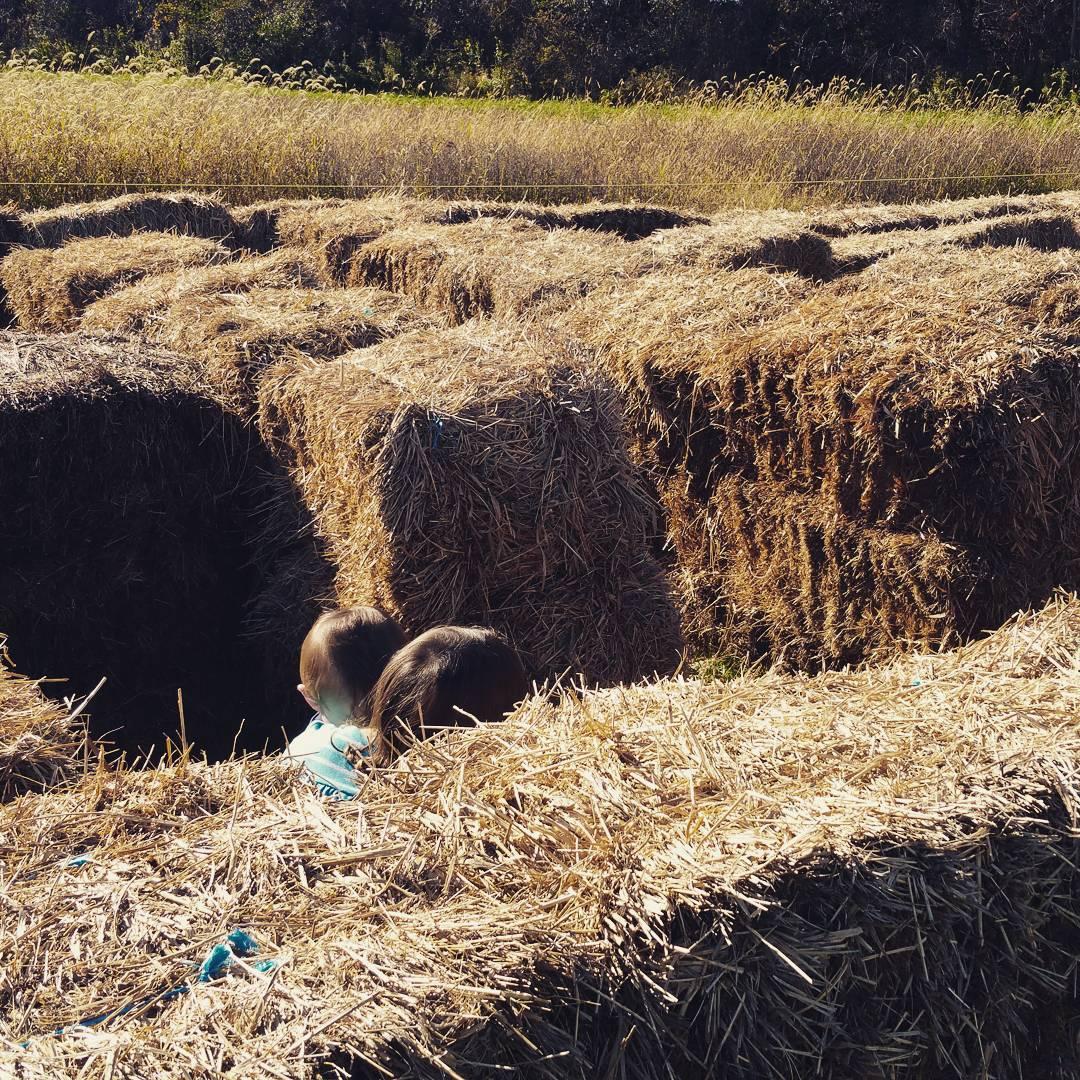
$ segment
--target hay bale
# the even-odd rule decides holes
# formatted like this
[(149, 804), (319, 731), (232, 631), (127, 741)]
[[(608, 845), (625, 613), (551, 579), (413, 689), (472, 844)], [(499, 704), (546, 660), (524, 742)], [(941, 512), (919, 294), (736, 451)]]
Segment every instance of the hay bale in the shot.
[[(902, 543), (916, 533), (964, 555), (953, 576), (936, 569), (917, 589), (940, 598), (943, 581), (970, 582), (944, 609), (957, 615), (939, 619), (931, 642), (999, 625), (1010, 613), (1076, 581), (1080, 462), (1078, 354), (1067, 323), (1049, 320), (1068, 318), (1068, 291), (1080, 268), (1077, 253), (989, 247), (965, 250), (954, 246), (896, 255), (861, 275), (812, 290), (784, 311), (782, 296), (756, 327), (735, 326), (722, 308), (713, 317), (684, 292), (664, 290), (667, 305), (647, 305), (641, 284), (608, 313), (596, 310), (595, 339), (609, 338), (603, 360), (641, 386), (638, 428), (650, 424), (676, 554), (684, 577), (696, 579), (687, 626), (727, 625), (719, 616), (729, 605), (728, 568), (735, 542), (725, 528), (725, 495), (752, 481), (761, 500), (789, 506), (789, 496), (801, 496), (812, 532), (826, 519), (895, 532)], [(869, 610), (863, 575), (843, 574), (838, 607)], [(819, 636), (787, 645), (787, 654), (855, 657), (855, 647), (835, 651)], [(790, 549), (790, 527), (766, 514), (780, 529), (768, 550)], [(936, 603), (912, 608), (909, 625), (934, 629), (919, 611), (938, 610)], [(866, 651), (873, 654), (881, 637), (869, 621)], [(767, 635), (775, 643), (784, 635), (780, 625)]]
[(37, 682), (21, 677), (10, 670), (0, 637), (0, 804), (25, 793), (50, 788), (73, 776), (79, 771), (86, 748), (86, 733), (84, 721), (70, 718), (69, 710), (43, 697)]
[(633, 204), (590, 203), (575, 205), (542, 206), (537, 204), (484, 201), (451, 202), (447, 207), (445, 220), (449, 224), (462, 224), (483, 218), (514, 219), (530, 222), (548, 229), (572, 229), (613, 234), (628, 242), (641, 239), (659, 230), (708, 223), (708, 218), (668, 208)]
[(987, 564), (972, 550), (945, 540), (931, 527), (920, 531), (870, 526), (839, 513), (814, 494), (809, 496), (775, 484), (748, 482), (733, 476), (720, 482), (701, 520), (722, 538), (719, 553), (678, 523), (684, 571), (688, 570), (703, 613), (713, 618), (686, 631), (724, 655), (752, 659), (763, 657), (787, 669), (817, 670), (888, 657), (917, 645), (951, 645), (984, 629), (985, 611), (994, 609), (993, 595), (1001, 567)]
[[(95, 731), (129, 747), (163, 746), (164, 736), (178, 733), (177, 688), (183, 688), (188, 736), (213, 755), (229, 753), (236, 728), (248, 717), (241, 745), (258, 746), (268, 737), (277, 745), (294, 693), (289, 684), (263, 682), (264, 655), (276, 655), (280, 671), (291, 673), (296, 653), (277, 652), (280, 634), (250, 644), (240, 640), (248, 607), (261, 590), (273, 586), (274, 560), (286, 546), (260, 544), (278, 510), (268, 504), (267, 484), (280, 475), (253, 432), (225, 409), (198, 363), (154, 346), (99, 338), (4, 334), (0, 336), (0, 594), (0, 625), (13, 636), (17, 667), (29, 675), (67, 677), (50, 690), (86, 694), (104, 675), (109, 680), (94, 704)], [(286, 527), (290, 522), (288, 506), (280, 511)]]
[(163, 193), (159, 194), (132, 194), (86, 204), (67, 204), (54, 209), (29, 212), (23, 219), (29, 246), (55, 248), (77, 238), (110, 236), (119, 237), (139, 232), (167, 232), (230, 243), (235, 243), (237, 231), (236, 224), (229, 209), (213, 198), (191, 193)]
[(349, 281), (374, 285), (410, 296), (426, 309), (459, 323), (478, 315), (548, 315), (568, 306), (597, 287), (636, 272), (641, 262), (634, 247), (613, 236), (543, 228), (529, 221), (484, 218), (454, 227), (419, 225), (397, 229), (361, 247), (351, 258)]
[(808, 228), (803, 216), (784, 211), (755, 212), (733, 211), (715, 217), (710, 224), (655, 232), (637, 245), (654, 270), (671, 270), (689, 266), (703, 273), (758, 267), (792, 271), (806, 277), (821, 280), (831, 277), (835, 270), (830, 244), (824, 237)]
[[(776, 674), (713, 685), (675, 680), (528, 704), (505, 724), (451, 732), (413, 749), (400, 769), (372, 777), (361, 808), (319, 800), (280, 759), (141, 771), (92, 771), (78, 787), (46, 799), (32, 796), (0, 809), (0, 868), (6, 885), (0, 933), (21, 943), (7, 962), (8, 992), (23, 1005), (0, 1014), (0, 1066), (34, 1079), (94, 1071), (121, 1057), (131, 1075), (196, 1080), (257, 1070), (313, 1077), (328, 1068), (430, 1078), (497, 1070), (529, 1076), (805, 1076), (1072, 1076), (1080, 1065), (1066, 1021), (1074, 1008), (1079, 845), (1072, 810), (1080, 796), (1080, 603), (1068, 598), (958, 653), (909, 658), (881, 670), (797, 679)], [(219, 978), (162, 1001), (233, 927), (248, 927), (260, 951)], [(90, 1029), (54, 1031), (133, 1003), (137, 1008)]]
[(272, 224), (265, 226), (281, 246), (305, 251), (314, 261), (326, 286), (355, 283), (356, 275), (351, 272), (352, 259), (362, 247), (393, 229), (407, 225), (446, 222), (449, 204), (438, 200), (424, 200), (395, 196), (382, 195), (360, 200), (292, 200), (263, 208)]
[(96, 300), (113, 290), (150, 275), (172, 272), (184, 267), (207, 266), (230, 258), (228, 250), (212, 240), (158, 233), (140, 233), (125, 237), (98, 237), (74, 241), (56, 249), (18, 248), (0, 264), (0, 275), (20, 327), (29, 330), (65, 331), (74, 329), (83, 310)]
[(300, 252), (280, 251), (264, 256), (245, 256), (225, 263), (208, 266), (186, 267), (171, 273), (152, 275), (133, 284), (115, 290), (90, 305), (80, 319), (80, 328), (92, 332), (131, 334), (151, 333), (165, 312), (175, 303), (222, 294), (240, 294), (256, 289), (310, 289), (318, 287), (319, 279), (311, 263)]
[(236, 409), (248, 415), (254, 410), (258, 382), (265, 368), (289, 353), (325, 360), (388, 338), (417, 322), (416, 308), (408, 299), (374, 288), (324, 290), (256, 287), (242, 292), (180, 296), (163, 312), (149, 331), (154, 339), (200, 361), (217, 390)]
[(1066, 205), (1057, 194), (1024, 196), (992, 196), (938, 201), (926, 204), (861, 204), (821, 210), (811, 213), (808, 220), (809, 226), (821, 235), (833, 238), (845, 238), (861, 234), (866, 236), (896, 231), (925, 230), (1006, 216), (1022, 215), (1049, 209), (1061, 209)]
[(883, 258), (902, 252), (929, 251), (936, 247), (951, 245), (963, 248), (1014, 246), (1021, 243), (1038, 250), (1048, 251), (1080, 248), (1080, 239), (1074, 215), (1052, 210), (1036, 213), (986, 216), (967, 222), (935, 228), (859, 233), (834, 241), (832, 247), (838, 273), (859, 272)]
[(616, 681), (674, 667), (679, 651), (679, 628), (661, 575), (649, 552), (653, 515), (627, 459), (620, 395), (588, 365), (588, 358), (559, 339), (526, 337), (518, 326), (472, 327), (409, 334), (354, 353), (332, 365), (281, 365), (268, 372), (260, 397), (260, 428), (288, 462), (338, 569), (337, 590), (341, 603), (377, 603), (415, 632), (443, 622), (494, 625), (522, 652), (532, 673), (544, 679), (569, 670), (596, 681)]

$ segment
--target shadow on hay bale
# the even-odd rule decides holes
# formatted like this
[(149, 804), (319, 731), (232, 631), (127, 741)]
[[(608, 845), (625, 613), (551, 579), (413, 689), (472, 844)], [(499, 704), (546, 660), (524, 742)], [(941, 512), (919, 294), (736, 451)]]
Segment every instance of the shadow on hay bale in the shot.
[(84, 309), (109, 292), (148, 276), (190, 267), (201, 267), (228, 260), (232, 253), (212, 240), (161, 233), (140, 233), (125, 237), (105, 237), (76, 240), (55, 249), (17, 248), (0, 263), (0, 276), (20, 329), (61, 332), (74, 329)]
[(1035, 213), (986, 216), (964, 223), (933, 229), (919, 229), (866, 234), (860, 233), (833, 242), (832, 246), (838, 274), (858, 272), (889, 256), (899, 253), (927, 252), (948, 245), (964, 248), (993, 247), (1010, 247), (1022, 243), (1033, 249), (1044, 251), (1080, 248), (1080, 234), (1077, 230), (1075, 215), (1053, 210)]
[[(411, 750), (398, 769), (372, 775), (357, 806), (320, 800), (281, 758), (142, 771), (92, 771), (73, 789), (0, 807), (0, 868), (6, 884), (0, 934), (20, 936), (7, 964), (7, 992), (27, 1005), (0, 1012), (0, 1061), (36, 1078), (104, 1068), (121, 1054), (131, 1075), (197, 1080), (258, 1067), (319, 1076), (331, 1062), (351, 1075), (585, 1077), (622, 1075), (637, 1080), (690, 1076), (906, 1080), (1075, 1076), (1080, 866), (1075, 811), (1080, 802), (1080, 600), (1063, 598), (963, 651), (909, 657), (873, 672), (743, 678), (726, 685), (671, 680), (527, 704), (505, 723), (446, 733)], [(234, 965), (223, 978), (165, 1002), (162, 990), (190, 978), (192, 962), (230, 926), (250, 926), (274, 973)], [(147, 1007), (89, 1031), (52, 1031), (146, 998)]]
[[(251, 430), (227, 412), (196, 365), (161, 349), (103, 339), (0, 335), (0, 540), (0, 623), (11, 636), (14, 658), (23, 672), (67, 677), (66, 692), (87, 692), (104, 674), (109, 682), (93, 704), (96, 734), (108, 733), (126, 749), (156, 747), (177, 731), (177, 690), (182, 687), (188, 736), (214, 757), (228, 753), (242, 718), (247, 720), (240, 747), (281, 742), (280, 729), (302, 719), (302, 711), (293, 707), (296, 653), (318, 597), (302, 595), (294, 581), (315, 583), (322, 560), (299, 532), (303, 515), (288, 485)], [(293, 583), (294, 621), (262, 634), (251, 613), (284, 574)]]
[(613, 682), (675, 667), (681, 638), (665, 582), (648, 549), (656, 521), (627, 459), (620, 397), (579, 352), (557, 339), (524, 335), (518, 326), (469, 326), (448, 331), (412, 333), (350, 355), (331, 365), (285, 363), (271, 370), (262, 386), (259, 424), (265, 438), (289, 464), (338, 569), (336, 590), (343, 603), (375, 603), (396, 614), (413, 633), (441, 623), (490, 624), (508, 635), (539, 679), (580, 671), (590, 680)]
[[(813, 554), (841, 536), (878, 535), (867, 550), (912, 548), (896, 588), (914, 602), (903, 623), (939, 643), (1000, 624), (1010, 613), (1077, 581), (1080, 472), (1080, 362), (1069, 328), (1080, 256), (1070, 251), (947, 247), (896, 254), (865, 273), (784, 298), (782, 277), (773, 290), (746, 299), (734, 280), (721, 279), (732, 294), (711, 313), (690, 290), (666, 289), (664, 305), (649, 300), (661, 286), (647, 278), (589, 299), (573, 318), (631, 391), (636, 427), (652, 454), (682, 570), (708, 571), (692, 601), (705, 616), (686, 625), (740, 623), (729, 573), (744, 567), (776, 565), (783, 592), (758, 596), (753, 611), (820, 607), (820, 616), (785, 651), (833, 665), (878, 652), (880, 624), (864, 575), (845, 563), (863, 545), (834, 547), (838, 565)], [(794, 542), (799, 526), (773, 511), (783, 505), (796, 512), (813, 542)], [(842, 614), (843, 634), (830, 640), (823, 619), (830, 608)], [(918, 558), (911, 544), (925, 536), (935, 559)], [(776, 623), (765, 636), (775, 642), (785, 639), (787, 623)], [(749, 518), (737, 506), (748, 490), (755, 492)], [(947, 572), (938, 556), (953, 551), (957, 565)], [(780, 551), (798, 559), (785, 570)], [(741, 538), (739, 521), (756, 525)], [(843, 593), (826, 599), (835, 581)], [(721, 647), (707, 634), (701, 646)], [(722, 622), (711, 614), (732, 608)]]
[(23, 216), (26, 237), (24, 242), (33, 247), (56, 248), (73, 239), (92, 237), (123, 237), (139, 232), (164, 232), (215, 240), (232, 245), (237, 241), (237, 225), (229, 209), (213, 198), (189, 193), (163, 193), (159, 194), (132, 194), (90, 203), (64, 205), (54, 209), (31, 212)]
[(636, 246), (654, 270), (676, 270), (681, 267), (693, 267), (700, 273), (761, 267), (793, 272), (810, 279), (823, 280), (833, 276), (835, 269), (830, 241), (807, 227), (805, 216), (785, 211), (754, 212), (733, 211), (717, 215), (708, 224), (655, 232)]

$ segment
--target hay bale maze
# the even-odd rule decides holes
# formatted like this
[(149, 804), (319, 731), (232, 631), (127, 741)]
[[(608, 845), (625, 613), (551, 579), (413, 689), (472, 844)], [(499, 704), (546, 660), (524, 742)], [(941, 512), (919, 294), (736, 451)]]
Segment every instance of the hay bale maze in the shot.
[(1080, 601), (1064, 598), (955, 654), (919, 654), (867, 672), (742, 678), (728, 684), (673, 680), (528, 703), (504, 724), (449, 733), (412, 751), (401, 768), (370, 777), (358, 805), (321, 801), (279, 756), (205, 766), (185, 760), (142, 771), (98, 766), (48, 795), (28, 794), (0, 808), (5, 896), (0, 931), (21, 944), (5, 960), (0, 1058), (14, 1075), (235, 1076), (598, 1076), (836, 1077), (1076, 1076), (1077, 797), (1080, 793)]
[[(15, 325), (0, 337), (0, 623), (11, 656), (0, 669), (0, 1073), (21, 1076), (676, 1076), (1011, 1079), (1078, 1076), (1080, 669), (1080, 202), (1074, 193), (797, 214), (732, 212), (706, 219), (653, 207), (507, 204), (410, 199), (286, 200), (239, 208), (182, 192), (0, 216), (0, 269)], [(367, 773), (358, 803), (323, 802), (277, 752), (306, 720), (294, 688), (298, 646), (318, 609), (336, 603), (379, 603), (415, 633), (445, 621), (494, 625), (518, 647), (539, 689), (505, 724), (446, 733), (409, 751), (395, 768)]]

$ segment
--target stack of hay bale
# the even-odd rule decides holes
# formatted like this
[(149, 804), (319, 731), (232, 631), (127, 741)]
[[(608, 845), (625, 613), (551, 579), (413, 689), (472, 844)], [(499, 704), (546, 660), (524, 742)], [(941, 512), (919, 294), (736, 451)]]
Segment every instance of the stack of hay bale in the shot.
[[(916, 656), (864, 673), (744, 678), (727, 685), (672, 681), (528, 703), (505, 724), (449, 732), (410, 751), (401, 768), (369, 778), (358, 805), (321, 801), (280, 758), (130, 771), (95, 768), (70, 789), (0, 807), (0, 872), (6, 885), (0, 935), (21, 942), (6, 965), (5, 991), (18, 1006), (0, 1013), (0, 1068), (31, 1078), (94, 1073), (115, 1062), (134, 1075), (193, 1078), (273, 1072), (309, 1078), (328, 1069), (436, 1078), (498, 1069), (528, 1076), (622, 1075), (643, 1080), (689, 1074), (843, 1080), (856, 1076), (1069, 1077), (1080, 1067), (1075, 1039), (1080, 775), (1080, 601), (1065, 598), (958, 653)], [(231, 931), (233, 942), (202, 982), (198, 967)]]
[(689, 633), (701, 647), (757, 652), (801, 666), (836, 665), (891, 651), (909, 641), (946, 641), (998, 625), (1009, 613), (1046, 595), (1054, 585), (1075, 583), (1078, 563), (1080, 358), (1069, 328), (1080, 261), (1075, 252), (994, 246), (969, 249), (950, 244), (898, 253), (865, 272), (814, 288), (788, 275), (713, 278), (705, 291), (668, 274), (645, 275), (628, 287), (597, 295), (570, 315), (570, 324), (595, 345), (637, 403), (636, 426), (654, 459), (682, 578)]

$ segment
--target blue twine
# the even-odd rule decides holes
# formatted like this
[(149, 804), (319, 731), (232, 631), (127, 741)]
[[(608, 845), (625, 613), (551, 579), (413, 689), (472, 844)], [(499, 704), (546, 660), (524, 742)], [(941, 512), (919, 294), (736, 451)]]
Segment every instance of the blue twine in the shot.
[(440, 445), (444, 429), (443, 421), (441, 417), (435, 416), (430, 418), (430, 423), (432, 432), (431, 449), (438, 449)]
[[(167, 1002), (189, 992), (195, 984), (208, 983), (217, 979), (225, 974), (236, 958), (244, 958), (255, 955), (258, 951), (258, 944), (252, 936), (239, 927), (228, 934), (225, 941), (214, 945), (199, 968), (193, 984), (180, 984), (159, 994), (148, 995), (121, 1008), (97, 1015), (83, 1018), (70, 1025), (57, 1028), (49, 1034), (61, 1035), (77, 1029), (92, 1027), (110, 1019), (125, 1015), (155, 1001)], [(262, 973), (272, 971), (277, 965), (277, 960), (265, 959), (250, 966)], [(20, 1044), (24, 1049), (31, 1044), (27, 1041)]]

